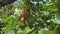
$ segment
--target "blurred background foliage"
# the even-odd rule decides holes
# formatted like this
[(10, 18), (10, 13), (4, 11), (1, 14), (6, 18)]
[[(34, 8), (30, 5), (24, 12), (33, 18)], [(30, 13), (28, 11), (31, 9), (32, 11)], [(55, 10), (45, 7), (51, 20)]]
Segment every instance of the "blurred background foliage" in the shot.
[[(59, 11), (60, 7), (59, 8), (60, 4), (60, 1), (58, 0), (16, 0), (16, 1), (12, 3), (1, 7), (0, 5), (0, 34), (60, 34), (59, 31), (60, 33), (60, 24), (59, 26), (60, 22), (60, 9)], [(22, 22), (21, 21), (22, 16), (23, 18), (22, 14), (24, 9), (28, 10), (26, 11), (29, 12), (29, 17), (26, 19), (24, 23)], [(0, 2), (4, 1), (6, 0), (0, 0)]]

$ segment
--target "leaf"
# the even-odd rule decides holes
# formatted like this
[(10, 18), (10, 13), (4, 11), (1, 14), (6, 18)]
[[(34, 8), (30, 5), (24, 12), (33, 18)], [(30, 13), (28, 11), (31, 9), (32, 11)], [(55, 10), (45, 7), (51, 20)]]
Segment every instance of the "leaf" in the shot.
[(54, 34), (54, 32), (52, 31), (44, 31), (45, 34)]
[(2, 28), (2, 32), (4, 32), (11, 29), (12, 27), (12, 25), (7, 25), (6, 27)]
[(49, 15), (50, 13), (46, 11), (42, 11), (43, 14), (45, 15)]
[(5, 34), (15, 34), (14, 30), (10, 30), (4, 33)]
[(26, 27), (25, 30), (26, 34), (27, 33), (33, 30), (35, 28), (31, 29), (28, 27)]
[(60, 14), (56, 13), (58, 14), (55, 14), (55, 19), (51, 19), (52, 22), (58, 24), (60, 24)]
[(44, 29), (40, 29), (42, 30), (39, 30), (38, 34), (55, 34), (53, 33), (55, 32)]
[(8, 22), (6, 26), (2, 28), (3, 33), (4, 32), (13, 28), (13, 25), (14, 27), (16, 23), (16, 19), (9, 16), (7, 17), (6, 18), (7, 23)]
[(56, 17), (55, 19), (51, 19), (52, 21), (53, 22), (57, 24), (60, 24), (60, 19), (59, 21)]
[(26, 32), (24, 31), (22, 31), (17, 34), (26, 34)]
[(17, 32), (17, 34), (26, 34), (25, 30), (23, 30), (19, 29)]
[(32, 34), (35, 34), (37, 32), (33, 31)]

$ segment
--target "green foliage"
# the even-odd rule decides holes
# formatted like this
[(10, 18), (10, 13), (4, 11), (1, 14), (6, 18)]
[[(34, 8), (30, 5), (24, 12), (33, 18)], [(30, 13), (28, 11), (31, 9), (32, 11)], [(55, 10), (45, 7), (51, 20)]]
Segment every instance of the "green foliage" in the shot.
[[(0, 22), (4, 23), (5, 24), (3, 28), (2, 26), (0, 33), (2, 34), (56, 34), (54, 33), (55, 29), (56, 29), (58, 28), (56, 28), (56, 25), (60, 24), (60, 14), (58, 9), (60, 9), (56, 6), (58, 5), (56, 4), (60, 2), (56, 2), (59, 0), (50, 0), (46, 1), (42, 0), (17, 0), (16, 2), (9, 5), (3, 6), (5, 7), (0, 7)], [(25, 9), (29, 12), (29, 16), (25, 22), (26, 23), (23, 23), (20, 21), (23, 16), (22, 15), (24, 9)], [(0, 0), (1, 3), (2, 0)], [(56, 30), (56, 32), (58, 31)], [(34, 3), (35, 2), (37, 3)], [(16, 4), (15, 5), (15, 3), (16, 3)], [(58, 29), (59, 30), (59, 27)], [(5, 33), (3, 33), (3, 32), (4, 32)]]

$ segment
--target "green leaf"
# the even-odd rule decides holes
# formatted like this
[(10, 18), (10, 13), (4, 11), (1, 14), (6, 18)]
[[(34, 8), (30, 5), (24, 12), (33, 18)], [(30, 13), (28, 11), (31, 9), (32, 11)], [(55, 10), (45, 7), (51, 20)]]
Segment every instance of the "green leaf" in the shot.
[(54, 32), (52, 31), (44, 31), (45, 34), (54, 34)]
[(7, 25), (6, 27), (2, 28), (2, 32), (4, 32), (11, 29), (12, 27), (12, 25)]
[(50, 13), (46, 11), (40, 11), (45, 15), (49, 15)]
[(37, 32), (33, 31), (32, 34), (35, 34)]
[(54, 34), (54, 32), (53, 31), (45, 30), (46, 29), (43, 29), (39, 30), (38, 34)]
[(33, 29), (28, 28), (30, 27), (26, 27), (25, 30), (26, 34), (27, 33), (33, 30)]
[(55, 15), (55, 19), (51, 19), (53, 23), (60, 24), (60, 14), (58, 13), (56, 14)]
[(22, 31), (17, 34), (26, 34), (26, 32), (24, 31)]
[(5, 34), (15, 34), (14, 30), (10, 30), (4, 33)]
[(17, 34), (26, 34), (25, 30), (23, 30), (19, 29), (17, 32)]

